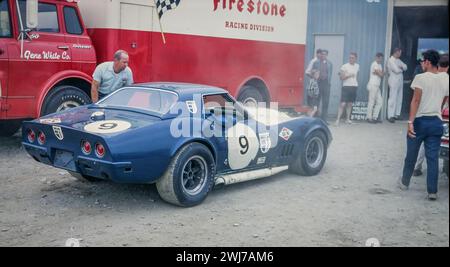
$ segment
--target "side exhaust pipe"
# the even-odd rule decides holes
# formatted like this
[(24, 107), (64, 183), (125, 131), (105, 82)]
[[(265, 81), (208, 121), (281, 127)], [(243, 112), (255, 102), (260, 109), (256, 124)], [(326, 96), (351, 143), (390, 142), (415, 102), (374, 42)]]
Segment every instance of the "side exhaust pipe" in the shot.
[(217, 176), (215, 181), (215, 185), (217, 186), (224, 185), (228, 185), (243, 182), (263, 178), (277, 174), (286, 170), (290, 167), (287, 166), (284, 166), (280, 167), (270, 168), (264, 169), (251, 171), (240, 173), (230, 174)]

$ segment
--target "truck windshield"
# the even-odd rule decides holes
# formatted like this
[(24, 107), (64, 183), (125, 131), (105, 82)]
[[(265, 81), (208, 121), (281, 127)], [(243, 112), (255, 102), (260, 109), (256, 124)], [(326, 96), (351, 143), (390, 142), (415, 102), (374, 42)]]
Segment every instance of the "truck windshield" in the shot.
[(156, 113), (162, 115), (167, 114), (170, 110), (173, 105), (177, 102), (178, 98), (176, 93), (154, 89), (140, 88), (122, 88), (103, 99), (98, 102), (98, 104), (107, 106), (122, 107), (132, 108), (144, 110)]

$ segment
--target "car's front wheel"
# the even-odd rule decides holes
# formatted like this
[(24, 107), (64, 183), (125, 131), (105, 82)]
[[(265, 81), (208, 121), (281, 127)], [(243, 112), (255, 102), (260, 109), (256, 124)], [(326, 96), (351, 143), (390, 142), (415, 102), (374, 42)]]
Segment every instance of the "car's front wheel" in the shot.
[(156, 184), (158, 192), (162, 199), (170, 203), (180, 206), (188, 207), (197, 205), (204, 201), (211, 189), (214, 183), (215, 171), (215, 161), (209, 149), (204, 145), (197, 143), (192, 143), (183, 147), (175, 156), (172, 160), (165, 174), (160, 178)]
[(325, 134), (319, 131), (315, 131), (307, 137), (302, 150), (298, 154), (297, 158), (293, 161), (289, 167), (291, 171), (299, 175), (306, 176), (313, 176), (318, 174), (322, 169), (325, 163), (327, 155), (327, 146), (328, 148), (327, 139)]

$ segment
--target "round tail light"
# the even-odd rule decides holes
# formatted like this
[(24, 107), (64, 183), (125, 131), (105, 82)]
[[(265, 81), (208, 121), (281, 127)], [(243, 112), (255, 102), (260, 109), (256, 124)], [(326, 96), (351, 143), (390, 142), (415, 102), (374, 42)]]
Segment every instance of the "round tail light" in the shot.
[(41, 131), (40, 131), (38, 135), (38, 142), (40, 145), (44, 145), (46, 141), (46, 137), (44, 133)]
[(104, 157), (105, 153), (105, 149), (103, 145), (99, 143), (97, 143), (95, 147), (96, 155), (100, 158)]
[(81, 149), (84, 154), (87, 155), (91, 154), (92, 150), (92, 148), (91, 144), (87, 141), (82, 141), (81, 145)]
[(29, 129), (27, 133), (27, 137), (29, 142), (32, 143), (35, 141), (36, 136), (34, 131), (30, 129)]

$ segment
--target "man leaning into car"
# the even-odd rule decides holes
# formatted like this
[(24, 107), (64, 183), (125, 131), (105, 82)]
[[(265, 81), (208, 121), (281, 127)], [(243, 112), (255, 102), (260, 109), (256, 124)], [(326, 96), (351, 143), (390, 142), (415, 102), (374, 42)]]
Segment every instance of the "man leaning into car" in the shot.
[(134, 83), (132, 70), (128, 67), (129, 61), (129, 56), (127, 52), (123, 50), (118, 50), (114, 55), (114, 60), (110, 62), (105, 62), (97, 66), (94, 72), (93, 76), (93, 80), (91, 88), (91, 93), (92, 101), (96, 102), (111, 93), (125, 86), (130, 85)]

